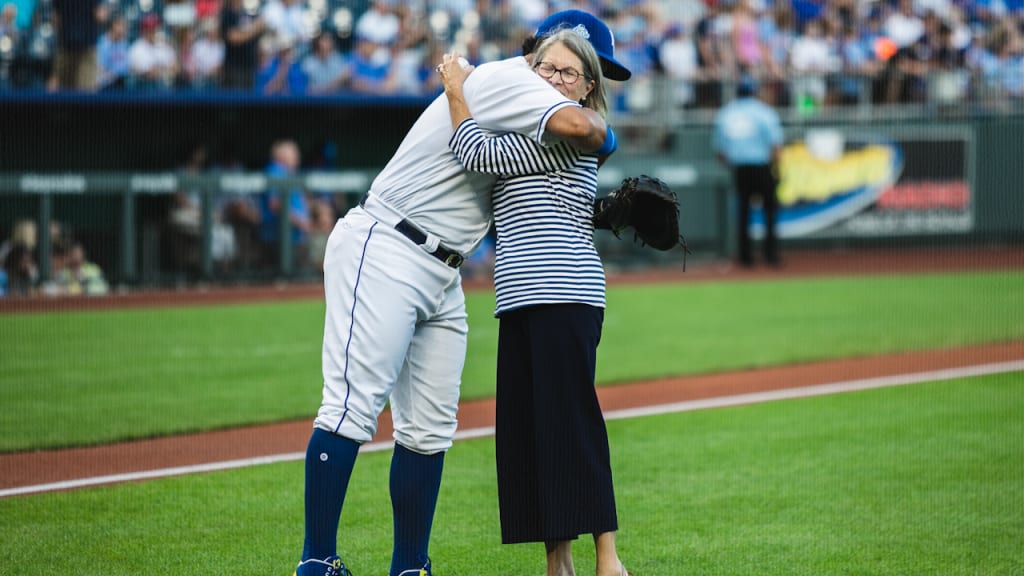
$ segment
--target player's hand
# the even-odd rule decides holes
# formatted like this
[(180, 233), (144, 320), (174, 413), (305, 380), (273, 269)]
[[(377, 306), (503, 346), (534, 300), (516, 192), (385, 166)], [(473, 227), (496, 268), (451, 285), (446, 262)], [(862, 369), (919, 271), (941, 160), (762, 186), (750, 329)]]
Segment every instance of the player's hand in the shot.
[(462, 84), (475, 67), (472, 65), (456, 51), (444, 54), (441, 63), (435, 68), (440, 76), (446, 92), (451, 94), (453, 89), (461, 89)]

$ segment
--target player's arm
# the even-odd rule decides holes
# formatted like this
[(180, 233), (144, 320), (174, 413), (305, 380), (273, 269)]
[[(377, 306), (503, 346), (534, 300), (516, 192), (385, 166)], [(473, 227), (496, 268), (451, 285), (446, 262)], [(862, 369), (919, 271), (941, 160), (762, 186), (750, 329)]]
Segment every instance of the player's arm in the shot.
[(545, 132), (550, 135), (571, 145), (580, 150), (593, 153), (601, 150), (610, 134), (609, 129), (604, 119), (597, 112), (592, 109), (580, 107), (563, 107), (553, 114), (547, 123)]
[(465, 101), (481, 128), (490, 133), (518, 132), (544, 144), (557, 140), (564, 141), (585, 153), (596, 153), (608, 145), (609, 137), (613, 137), (600, 115), (567, 99), (525, 64), (521, 66), (505, 66), (498, 68), (479, 68), (467, 78), (464, 89)]
[(457, 127), (449, 143), (451, 149), (468, 170), (502, 176), (528, 175), (567, 170), (575, 165), (581, 153), (563, 141), (549, 147), (545, 147), (518, 133), (507, 133), (500, 136), (488, 136), (471, 117), (462, 121)]
[(437, 69), (442, 81), (448, 101), (451, 120), (455, 130), (448, 145), (466, 168), (473, 171), (506, 176), (542, 173), (570, 169), (576, 162), (581, 154), (564, 141), (550, 147), (545, 147), (524, 135), (513, 132), (508, 132), (496, 137), (488, 136), (472, 117), (463, 92), (463, 83), (473, 69), (471, 65), (464, 67), (459, 65), (457, 53), (444, 55), (442, 62)]

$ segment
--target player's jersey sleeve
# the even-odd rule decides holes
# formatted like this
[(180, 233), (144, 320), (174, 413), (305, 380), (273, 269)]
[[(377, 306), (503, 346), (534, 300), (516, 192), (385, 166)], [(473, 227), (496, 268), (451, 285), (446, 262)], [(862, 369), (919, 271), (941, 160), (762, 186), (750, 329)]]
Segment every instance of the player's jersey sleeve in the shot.
[(514, 132), (527, 136), (540, 143), (547, 143), (544, 134), (547, 122), (556, 111), (568, 106), (580, 107), (578, 103), (569, 100), (531, 70), (521, 57), (481, 65), (466, 79), (463, 90), (466, 102), (476, 121), (484, 131), (494, 133)]
[(496, 136), (487, 136), (473, 118), (467, 118), (457, 127), (449, 143), (450, 148), (468, 170), (501, 176), (512, 176), (536, 174), (568, 170), (576, 164), (580, 156), (580, 152), (564, 142), (559, 142), (549, 147), (542, 146), (535, 141), (519, 133), (511, 132)]

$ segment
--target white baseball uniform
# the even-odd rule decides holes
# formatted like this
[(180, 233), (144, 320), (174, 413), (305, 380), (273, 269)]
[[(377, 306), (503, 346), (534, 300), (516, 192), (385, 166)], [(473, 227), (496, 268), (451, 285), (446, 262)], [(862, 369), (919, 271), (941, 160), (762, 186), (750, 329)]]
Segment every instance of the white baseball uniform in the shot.
[[(466, 171), (448, 148), (453, 135), (447, 98), (442, 94), (427, 107), (372, 185), (364, 204), (349, 211), (337, 224), (329, 237), (324, 264), (326, 308), (323, 348), (323, 401), (314, 425), (358, 442), (370, 441), (376, 430), (378, 417), (390, 397), (396, 442), (423, 455), (448, 449), (457, 426), (456, 415), (468, 330), (461, 280), (457, 267), (458, 255), (472, 253), (491, 226), (491, 193), (496, 176)], [(490, 133), (517, 132), (544, 143), (546, 122), (561, 108), (575, 105), (533, 72), (522, 57), (479, 65), (464, 83), (464, 96), (479, 125)]]

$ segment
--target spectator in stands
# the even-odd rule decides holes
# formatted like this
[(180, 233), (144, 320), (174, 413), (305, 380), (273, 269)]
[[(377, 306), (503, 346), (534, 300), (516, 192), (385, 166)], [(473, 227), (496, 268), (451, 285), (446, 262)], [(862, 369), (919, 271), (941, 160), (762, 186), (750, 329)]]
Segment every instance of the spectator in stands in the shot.
[[(837, 63), (823, 103), (849, 104), (865, 96), (864, 83), (872, 82), (873, 102), (919, 102), (930, 94), (948, 103), (977, 96), (989, 85), (1009, 96), (1024, 91), (1016, 63), (1021, 52), (1013, 38), (1000, 58), (982, 44), (1004, 21), (1018, 30), (1024, 21), (1024, 0), (782, 0), (432, 0), (428, 1), (366, 0), (340, 3), (344, 10), (334, 13), (339, 0), (328, 0), (326, 13), (309, 0), (165, 0), (140, 3), (136, 0), (0, 0), (0, 84), (15, 88), (88, 90), (117, 88), (124, 72), (112, 72), (120, 47), (96, 45), (95, 38), (106, 20), (112, 21), (105, 38), (118, 36), (110, 11), (123, 7), (129, 40), (133, 38), (132, 19), (139, 10), (159, 13), (178, 53), (180, 87), (221, 85), (229, 89), (253, 89), (260, 62), (259, 39), (267, 32), (292, 31), (296, 59), (312, 51), (309, 35), (321, 28), (340, 26), (335, 47), (347, 61), (359, 51), (354, 38), (373, 40), (373, 56), (362, 68), (363, 85), (355, 92), (385, 95), (435, 93), (438, 88), (424, 63), (432, 46), (456, 47), (469, 56), (471, 46), (479, 46), (478, 60), (490, 60), (518, 52), (518, 40), (551, 5), (576, 6), (617, 19), (619, 52), (638, 73), (630, 102), (647, 102), (644, 68), (663, 47), (662, 31), (685, 32), (694, 42), (700, 72), (692, 81), (694, 95), (676, 97), (705, 107), (720, 105), (721, 82), (731, 83), (743, 69), (752, 70), (773, 90), (772, 104), (788, 106), (790, 86), (808, 92), (800, 70), (789, 68), (791, 47), (802, 53), (810, 22), (818, 22)], [(192, 46), (203, 44), (205, 21), (218, 22), (224, 55), (212, 47), (206, 60), (189, 48), (188, 35), (196, 36)], [(666, 57), (652, 73), (679, 75)], [(461, 16), (478, 14), (478, 26)], [(336, 18), (347, 10), (352, 22)], [(687, 83), (672, 82), (685, 93)], [(859, 74), (870, 77), (866, 82), (856, 81)], [(329, 19), (316, 23), (314, 16), (325, 16)]]
[(36, 293), (36, 287), (39, 277), (38, 270), (33, 251), (27, 246), (23, 244), (15, 244), (5, 258), (4, 265), (7, 283), (7, 294), (21, 296), (28, 296)]
[(0, 267), (4, 266), (8, 255), (16, 244), (20, 243), (29, 245), (34, 248), (37, 240), (37, 236), (36, 225), (34, 221), (29, 219), (23, 219), (15, 222), (12, 228), (10, 236), (0, 243)]
[(372, 0), (370, 8), (357, 18), (354, 32), (357, 37), (364, 38), (385, 49), (398, 41), (401, 24), (399, 17), (394, 8), (394, 0)]
[(986, 98), (994, 102), (1009, 96), (1019, 97), (1024, 95), (1024, 62), (1021, 58), (1021, 35), (1013, 21), (1008, 18), (999, 21), (988, 33), (984, 47), (977, 59), (977, 66), (980, 73)]
[(16, 4), (11, 3), (0, 6), (0, 89), (5, 89), (9, 84), (12, 63), (21, 44), (22, 33), (17, 23), (18, 8)]
[(39, 275), (35, 257), (35, 249), (37, 242), (37, 229), (34, 221), (25, 219), (16, 222), (11, 233), (11, 237), (0, 246), (0, 261), (5, 273), (7, 286), (6, 290), (8, 295), (27, 296), (35, 293)]
[(897, 9), (885, 18), (883, 26), (885, 35), (893, 41), (900, 48), (906, 48), (917, 42), (924, 34), (925, 30), (923, 21), (915, 11), (914, 0), (899, 0)]
[[(262, 194), (260, 208), (260, 236), (266, 258), (265, 263), (273, 270), (278, 270), (281, 262), (281, 239), (280, 232), (282, 224), (280, 220), (282, 212), (286, 213), (289, 223), (292, 260), (295, 270), (304, 270), (308, 264), (308, 239), (312, 226), (310, 218), (310, 206), (305, 193), (302, 189), (294, 188), (286, 192), (273, 188)], [(297, 143), (290, 139), (283, 139), (274, 143), (271, 150), (271, 159), (266, 171), (268, 176), (281, 178), (297, 176), (301, 163), (301, 154)]]
[[(217, 199), (218, 212), (222, 215), (222, 219), (232, 230), (237, 254), (229, 269), (251, 272), (261, 264), (262, 254), (259, 235), (260, 229), (260, 198), (251, 194), (222, 194)], [(235, 173), (244, 171), (245, 167), (235, 154), (233, 148), (228, 147), (221, 150), (222, 157), (214, 170), (224, 173)]]
[(131, 45), (128, 55), (132, 86), (137, 89), (167, 89), (172, 86), (179, 69), (177, 52), (167, 41), (166, 36), (161, 29), (160, 17), (154, 13), (148, 13), (141, 18), (139, 26), (139, 35)]
[(758, 22), (749, 0), (737, 0), (731, 13), (731, 24), (730, 39), (731, 49), (735, 56), (736, 63), (740, 72), (755, 73), (761, 68), (766, 48), (762, 44), (762, 40)]
[(699, 74), (695, 92), (697, 107), (717, 107), (722, 103), (721, 84), (722, 78), (731, 77), (732, 61), (724, 35), (726, 28), (720, 6), (721, 0), (706, 0), (706, 11), (695, 26), (693, 38), (696, 46), (699, 69)]
[(657, 50), (659, 67), (670, 81), (672, 88), (672, 102), (678, 107), (688, 107), (694, 103), (694, 83), (699, 72), (699, 68), (696, 47), (692, 39), (679, 24), (671, 24), (666, 31), (662, 41)]
[(212, 18), (216, 19), (222, 8), (222, 0), (194, 0), (195, 9), (197, 18), (201, 19)]
[[(52, 67), (56, 42), (50, 22), (50, 15), (41, 9), (33, 10), (30, 24), (22, 29), (21, 46), (14, 46), (13, 59), (10, 66), (10, 83), (13, 88), (36, 90), (49, 88), (52, 80)], [(19, 10), (19, 17), (23, 11)]]
[(109, 293), (109, 287), (102, 270), (98, 265), (88, 260), (82, 243), (75, 241), (65, 247), (63, 243), (54, 251), (60, 254), (62, 266), (55, 275), (54, 280), (57, 294), (73, 296), (84, 295), (92, 296), (103, 295)]
[(9, 11), (13, 17), (13, 23), (19, 32), (23, 33), (31, 27), (34, 17), (37, 11), (37, 0), (0, 0), (0, 12), (5, 11)]
[[(436, 72), (435, 66), (440, 62), (447, 49), (447, 45), (440, 41), (435, 39), (430, 39), (424, 51), (417, 72), (420, 88), (420, 93), (426, 95), (433, 95), (443, 90), (443, 85), (439, 76)], [(475, 63), (470, 61), (474, 66), (480, 62)]]
[(405, 9), (401, 11), (399, 39), (389, 46), (392, 73), (394, 77), (394, 93), (408, 95), (436, 94), (438, 90), (427, 92), (427, 84), (435, 84), (432, 80), (436, 75), (430, 65), (435, 65), (439, 60), (426, 61), (430, 52), (432, 34), (424, 19), (416, 11)]
[(219, 85), (225, 57), (225, 45), (220, 36), (220, 32), (216, 17), (205, 17), (199, 23), (200, 34), (190, 48), (189, 67), (185, 70), (192, 88), (201, 89), (215, 88)]
[[(200, 270), (202, 243), (201, 233), (202, 225), (202, 198), (200, 190), (182, 187), (171, 195), (167, 215), (168, 232), (166, 237), (170, 244), (172, 261), (175, 272), (183, 276), (195, 276)], [(209, 155), (207, 145), (200, 144), (191, 149), (180, 171), (185, 177), (200, 175), (207, 171)]]
[(323, 31), (313, 40), (313, 49), (302, 59), (301, 69), (307, 80), (307, 93), (313, 95), (325, 95), (339, 92), (346, 87), (349, 76), (349, 68), (344, 56), (337, 50), (334, 34), (329, 31)]
[(360, 36), (356, 40), (350, 63), (351, 76), (350, 87), (353, 92), (365, 94), (380, 95), (386, 95), (393, 94), (397, 88), (396, 77), (393, 73), (392, 62), (389, 52), (386, 50), (382, 53), (378, 51), (379, 46), (369, 38)]
[[(167, 217), (174, 269), (182, 277), (194, 277), (200, 273), (204, 249), (203, 232), (203, 189), (183, 186), (171, 196)], [(217, 270), (223, 272), (231, 269), (238, 254), (237, 243), (232, 225), (227, 221), (226, 208), (227, 202), (214, 200), (209, 203), (212, 211), (209, 230), (211, 258)], [(211, 173), (209, 147), (205, 144), (199, 144), (190, 150), (187, 158), (179, 173), (185, 177), (200, 176)]]
[[(486, 44), (502, 58), (514, 56), (518, 53), (522, 39), (529, 36), (535, 30), (535, 26), (529, 25), (521, 19), (516, 17), (516, 7), (513, 0), (481, 0), (479, 6), (480, 24), (479, 28)], [(595, 10), (587, 10), (594, 14), (599, 12)]]
[(262, 47), (263, 51), (262, 62), (256, 78), (256, 89), (260, 94), (278, 96), (296, 96), (305, 94), (307, 82), (302, 70), (301, 63), (297, 58), (297, 38), (286, 36), (273, 35), (267, 37)]
[(796, 23), (795, 15), (788, 2), (775, 3), (774, 8), (764, 14), (760, 21), (762, 40), (765, 49), (762, 72), (765, 91), (763, 95), (769, 103), (778, 106), (785, 106), (789, 104), (790, 98), (787, 82), (790, 50), (798, 35), (795, 27)]
[(938, 33), (939, 40), (935, 44), (930, 60), (929, 97), (942, 104), (961, 102), (968, 92), (969, 82), (967, 67), (966, 49), (959, 48), (954, 15), (950, 21), (943, 21), (940, 25)]
[(873, 53), (858, 34), (853, 26), (843, 29), (838, 48), (841, 64), (840, 71), (835, 80), (835, 102), (844, 105), (853, 105), (870, 98), (871, 93), (870, 80), (881, 68), (881, 63), (875, 58)]
[(97, 86), (99, 90), (120, 90), (124, 88), (130, 74), (129, 59), (130, 44), (128, 38), (128, 26), (127, 21), (123, 15), (116, 15), (111, 20), (105, 33), (100, 37), (97, 47), (98, 75)]
[(835, 43), (833, 39), (825, 36), (825, 23), (823, 18), (807, 21), (803, 35), (797, 38), (792, 47), (790, 56), (792, 96), (801, 108), (814, 108), (825, 103), (827, 92), (826, 75), (839, 70), (840, 58), (834, 49)]
[(267, 31), (280, 37), (290, 38), (294, 40), (293, 49), (299, 57), (306, 53), (310, 37), (307, 31), (308, 27), (305, 20), (307, 9), (307, 0), (267, 0), (261, 12), (263, 18), (266, 23)]
[(824, 15), (826, 8), (826, 0), (791, 0), (791, 3), (795, 18), (795, 26), (797, 30), (803, 31), (809, 22), (820, 19)]
[(310, 221), (309, 244), (308, 250), (310, 263), (317, 272), (322, 273), (324, 258), (326, 253), (327, 241), (337, 221), (337, 215), (334, 210), (333, 205), (329, 200), (320, 198), (310, 198)]
[(221, 13), (220, 20), (221, 36), (225, 43), (225, 54), (222, 81), (222, 86), (229, 89), (251, 90), (254, 86), (256, 75), (260, 62), (259, 46), (261, 38), (266, 30), (266, 22), (262, 17), (254, 16), (247, 11), (243, 0), (228, 0)]
[(609, 91), (610, 109), (637, 112), (649, 111), (653, 107), (655, 94), (650, 81), (652, 73), (656, 65), (657, 49), (655, 26), (648, 11), (641, 9), (638, 4), (629, 9), (618, 10), (609, 25), (614, 34), (616, 58), (633, 73), (629, 83), (620, 83), (608, 86)]
[(14, 46), (18, 44), (21, 36), (21, 30), (17, 23), (18, 11), (18, 6), (13, 3), (7, 3), (0, 6), (0, 38), (7, 38), (10, 44)]
[(63, 90), (92, 91), (96, 90), (97, 74), (97, 56), (96, 49), (101, 27), (105, 25), (109, 15), (108, 5), (102, 0), (52, 0), (52, 15), (57, 41), (52, 74), (47, 86), (50, 91)]
[(883, 101), (889, 103), (924, 102), (927, 97), (927, 83), (930, 70), (931, 44), (927, 34), (921, 33), (917, 39), (908, 45), (900, 46), (898, 42), (894, 42), (895, 52), (887, 61), (880, 78), (884, 90)]

